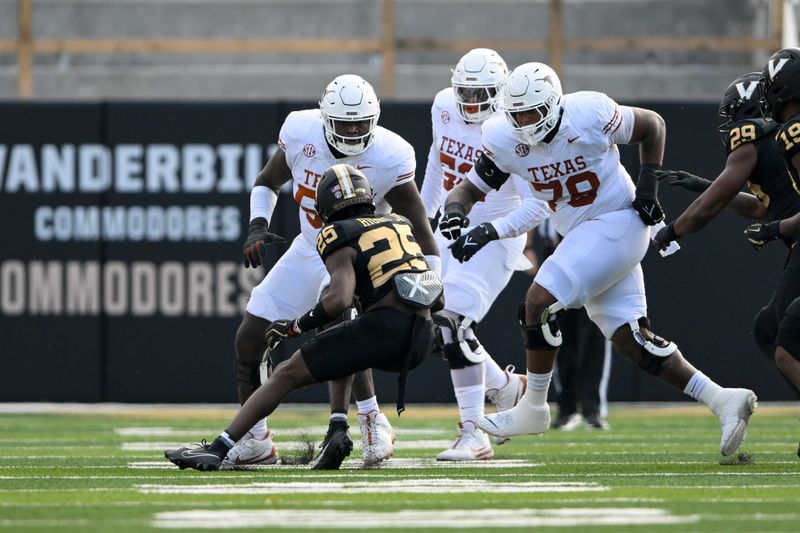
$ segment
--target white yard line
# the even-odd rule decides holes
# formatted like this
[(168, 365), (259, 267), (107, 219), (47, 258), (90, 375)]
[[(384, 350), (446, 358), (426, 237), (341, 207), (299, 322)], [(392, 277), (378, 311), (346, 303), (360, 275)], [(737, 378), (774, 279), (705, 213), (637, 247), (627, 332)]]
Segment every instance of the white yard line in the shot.
[[(192, 446), (192, 443), (180, 443), (163, 441), (157, 442), (146, 441), (142, 442), (125, 442), (121, 444), (122, 451), (160, 451), (185, 446)], [(398, 439), (394, 446), (396, 450), (419, 449), (436, 449), (443, 450), (448, 448), (452, 444), (452, 440), (406, 440)], [(304, 450), (308, 447), (308, 443), (300, 441), (283, 441), (276, 438), (275, 443), (279, 450)], [(361, 449), (361, 444), (360, 439), (353, 439), (354, 449)], [(316, 447), (316, 442), (312, 443)]]
[[(539, 467), (543, 465), (523, 460), (502, 460), (455, 462), (443, 462), (432, 459), (391, 458), (380, 465), (381, 469), (411, 469), (436, 468), (449, 469), (478, 468), (493, 469), (526, 468)], [(128, 468), (135, 469), (175, 469), (174, 465), (166, 461), (136, 461), (128, 463)], [(275, 469), (280, 470), (309, 470), (309, 465), (270, 465), (256, 468), (262, 471)], [(356, 459), (348, 459), (343, 462), (342, 470), (357, 469), (363, 469), (363, 461)]]
[[(194, 429), (177, 429), (170, 427), (121, 427), (113, 429), (115, 433), (122, 436), (147, 437), (196, 437), (200, 435), (213, 435), (219, 428)], [(279, 438), (285, 436), (302, 436), (307, 435), (313, 438), (317, 438), (321, 441), (327, 431), (328, 426), (314, 426), (289, 428), (269, 427), (273, 432), (273, 436)], [(453, 434), (454, 439), (457, 431), (437, 428), (396, 428), (395, 429), (399, 439), (405, 436), (437, 436)]]
[(406, 510), (394, 512), (382, 512), (331, 510), (204, 510), (161, 512), (155, 515), (153, 525), (160, 528), (187, 528), (210, 529), (261, 527), (268, 523), (270, 527), (339, 529), (394, 528), (445, 528), (450, 529), (514, 527), (565, 527), (588, 526), (683, 524), (697, 522), (700, 517), (696, 515), (676, 516), (662, 509), (640, 508), (561, 508), (548, 510), (530, 509), (516, 509), (512, 512), (506, 509), (458, 510)]

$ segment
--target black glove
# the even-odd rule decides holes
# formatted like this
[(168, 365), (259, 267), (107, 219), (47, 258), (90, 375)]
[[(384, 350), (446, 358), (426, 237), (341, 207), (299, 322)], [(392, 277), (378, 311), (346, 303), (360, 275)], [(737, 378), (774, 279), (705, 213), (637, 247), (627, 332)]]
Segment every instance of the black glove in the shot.
[(266, 247), (271, 244), (286, 242), (283, 237), (268, 231), (268, 224), (265, 218), (259, 217), (252, 220), (249, 225), (247, 238), (244, 245), (243, 250), (244, 263), (245, 267), (257, 267), (262, 263), (261, 259), (266, 253)]
[(464, 207), (460, 204), (449, 204), (439, 224), (439, 228), (443, 236), (449, 240), (453, 240), (458, 239), (461, 235), (461, 229), (467, 227), (469, 223)]
[(651, 226), (656, 224), (664, 219), (664, 213), (658, 201), (657, 194), (658, 182), (655, 172), (659, 167), (658, 165), (646, 164), (642, 164), (640, 169), (639, 176), (636, 187), (636, 195), (632, 205), (646, 225)]
[(285, 339), (299, 336), (302, 332), (297, 325), (296, 320), (276, 320), (271, 323), (266, 333), (265, 337), (267, 345), (270, 350), (274, 349)]
[(670, 186), (683, 188), (695, 192), (702, 193), (711, 185), (711, 181), (682, 170), (657, 170), (654, 172), (658, 180), (667, 180)]
[(744, 232), (745, 237), (752, 246), (757, 250), (761, 249), (767, 242), (781, 238), (780, 230), (779, 228), (780, 220), (765, 224), (763, 223), (756, 223), (749, 226)]
[(667, 248), (671, 242), (676, 241), (679, 237), (676, 233), (674, 227), (674, 221), (660, 229), (652, 240), (653, 243), (659, 251)]
[(496, 230), (491, 223), (482, 223), (466, 234), (462, 236), (448, 246), (452, 253), (453, 257), (462, 263), (470, 259), (483, 247), (491, 241), (498, 239), (498, 235)]

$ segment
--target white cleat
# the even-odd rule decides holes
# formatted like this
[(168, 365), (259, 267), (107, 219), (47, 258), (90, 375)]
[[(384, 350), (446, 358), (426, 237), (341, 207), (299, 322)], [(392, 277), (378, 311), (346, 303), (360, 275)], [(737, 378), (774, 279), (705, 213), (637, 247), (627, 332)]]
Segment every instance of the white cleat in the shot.
[(384, 414), (377, 411), (372, 411), (364, 415), (358, 415), (358, 417), (362, 440), (362, 450), (364, 466), (374, 466), (387, 459), (393, 455), (393, 445), (396, 439), (396, 434)]
[(278, 451), (272, 440), (272, 432), (268, 430), (265, 437), (262, 439), (253, 438), (252, 434), (248, 432), (243, 438), (238, 441), (234, 447), (230, 449), (220, 466), (221, 469), (233, 469), (243, 466), (263, 466), (276, 464), (279, 459)]
[(722, 433), (720, 445), (720, 451), (722, 455), (727, 456), (733, 454), (743, 442), (746, 436), (746, 429), (750, 417), (757, 406), (757, 397), (751, 390), (738, 388), (723, 388), (710, 403), (709, 408), (719, 418)]
[[(487, 389), (486, 394), (487, 398), (495, 405), (497, 412), (502, 412), (510, 409), (516, 406), (526, 389), (527, 383), (527, 376), (522, 374), (514, 374), (515, 367), (512, 365), (508, 365), (505, 370), (507, 382), (504, 386), (498, 389)], [(497, 437), (494, 441), (499, 445), (506, 442), (509, 438)]]
[(508, 438), (518, 435), (532, 434), (536, 435), (544, 433), (550, 427), (550, 410), (547, 404), (533, 406), (527, 401), (521, 401), (513, 409), (485, 416), (477, 421), (477, 426), (488, 433), (498, 437)]
[(463, 424), (459, 423), (459, 436), (448, 449), (443, 451), (436, 456), (437, 461), (466, 461), (489, 460), (493, 458), (493, 450), (488, 437), (482, 430), (478, 429), (473, 422), (468, 421)]

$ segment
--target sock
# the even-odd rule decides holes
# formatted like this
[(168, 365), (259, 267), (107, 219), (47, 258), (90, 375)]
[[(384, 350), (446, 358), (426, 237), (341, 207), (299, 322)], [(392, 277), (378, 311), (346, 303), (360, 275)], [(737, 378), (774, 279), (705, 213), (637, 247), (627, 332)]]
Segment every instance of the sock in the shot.
[(231, 436), (227, 431), (223, 431), (210, 445), (209, 449), (214, 452), (221, 453), (223, 458), (227, 454), (230, 449), (234, 446), (236, 441)]
[(455, 394), (459, 407), (460, 421), (463, 423), (467, 421), (475, 421), (483, 417), (484, 411), (484, 387), (482, 383), (481, 384), (462, 387), (454, 387)]
[(347, 414), (345, 413), (339, 412), (335, 412), (331, 414), (329, 424), (342, 423), (346, 424), (347, 422)]
[(548, 391), (552, 375), (552, 371), (545, 373), (539, 374), (528, 371), (527, 374), (527, 389), (523, 396), (532, 405), (538, 406), (546, 404)]
[(466, 387), (478, 385), (483, 386), (484, 369), (482, 364), (478, 364), (463, 368), (450, 370), (451, 379), (454, 387)]
[(372, 411), (379, 412), (379, 405), (377, 401), (376, 396), (374, 396), (362, 401), (356, 401), (357, 406), (359, 415), (364, 415)]
[(710, 403), (722, 389), (722, 388), (701, 372), (697, 371), (690, 379), (684, 390), (686, 394), (710, 407)]
[(267, 430), (267, 424), (266, 419), (262, 419), (253, 426), (249, 431), (253, 438), (258, 440), (262, 440), (266, 438)]
[(493, 358), (489, 357), (484, 361), (485, 381), (486, 389), (499, 389), (506, 385), (509, 379), (506, 373), (496, 362)]

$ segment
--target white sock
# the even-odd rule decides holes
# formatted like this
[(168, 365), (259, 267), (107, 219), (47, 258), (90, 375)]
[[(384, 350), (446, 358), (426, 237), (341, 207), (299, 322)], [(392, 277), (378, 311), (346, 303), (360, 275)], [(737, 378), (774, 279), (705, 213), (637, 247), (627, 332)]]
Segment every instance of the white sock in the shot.
[(465, 387), (479, 385), (483, 386), (483, 375), (484, 373), (483, 364), (478, 364), (463, 368), (450, 370), (451, 379), (454, 387)]
[(227, 431), (223, 431), (219, 436), (222, 441), (227, 445), (229, 449), (233, 447), (235, 444), (235, 442), (228, 433)]
[(552, 375), (552, 371), (545, 373), (539, 374), (528, 371), (527, 374), (527, 389), (523, 396), (531, 405), (538, 406), (546, 404), (548, 391)]
[(454, 387), (456, 397), (459, 407), (460, 421), (463, 423), (467, 421), (475, 421), (483, 417), (484, 411), (484, 387), (482, 383), (481, 384), (462, 387)]
[(253, 438), (258, 440), (262, 440), (266, 437), (267, 431), (267, 423), (266, 419), (262, 419), (253, 426), (249, 431)]
[(509, 379), (506, 373), (497, 363), (493, 358), (488, 357), (484, 362), (486, 389), (499, 389), (506, 385)]
[(709, 407), (711, 402), (722, 389), (722, 388), (701, 372), (697, 371), (690, 379), (683, 392)]
[(356, 401), (357, 406), (359, 415), (364, 415), (370, 412), (374, 411), (379, 412), (379, 405), (376, 396), (374, 396), (362, 401)]

